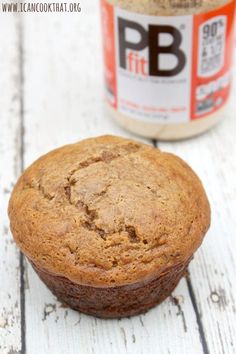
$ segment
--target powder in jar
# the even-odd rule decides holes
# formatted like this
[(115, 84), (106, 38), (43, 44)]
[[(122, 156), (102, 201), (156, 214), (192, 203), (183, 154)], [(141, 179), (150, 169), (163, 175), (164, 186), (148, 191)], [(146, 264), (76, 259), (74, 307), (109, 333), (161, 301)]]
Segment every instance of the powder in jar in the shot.
[(231, 86), (233, 42), (233, 27), (235, 7), (235, 1), (221, 0), (113, 0), (101, 0), (102, 10), (106, 95), (109, 111), (114, 118), (127, 129), (137, 134), (151, 138), (166, 139), (178, 139), (196, 135), (208, 129), (222, 118), (230, 94)]

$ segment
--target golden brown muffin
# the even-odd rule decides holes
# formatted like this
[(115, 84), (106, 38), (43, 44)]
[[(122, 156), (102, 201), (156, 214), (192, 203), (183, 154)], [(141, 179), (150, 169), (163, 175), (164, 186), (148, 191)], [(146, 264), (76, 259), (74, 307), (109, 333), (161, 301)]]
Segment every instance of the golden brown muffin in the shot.
[(118, 317), (137, 314), (147, 310), (167, 297), (173, 290), (184, 273), (193, 254), (201, 243), (210, 223), (210, 207), (202, 185), (199, 179), (189, 166), (179, 158), (169, 153), (165, 153), (150, 146), (111, 135), (89, 139), (57, 149), (40, 158), (25, 171), (14, 188), (9, 205), (9, 214), (13, 236), (22, 251), (30, 261), (40, 277), (60, 300), (77, 310), (102, 317)]

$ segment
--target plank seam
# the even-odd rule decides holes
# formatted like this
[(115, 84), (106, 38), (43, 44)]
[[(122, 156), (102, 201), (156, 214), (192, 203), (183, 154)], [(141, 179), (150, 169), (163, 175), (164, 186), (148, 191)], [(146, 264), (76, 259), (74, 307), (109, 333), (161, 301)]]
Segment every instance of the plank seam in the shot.
[(198, 326), (199, 334), (204, 354), (210, 354), (206, 338), (204, 331), (203, 322), (202, 324), (201, 316), (198, 309), (196, 298), (191, 281), (190, 276), (186, 277), (187, 286), (189, 293), (190, 297), (193, 307), (195, 313)]
[[(18, 45), (19, 67), (19, 92), (20, 98), (19, 96), (20, 104), (20, 168), (22, 173), (24, 169), (24, 59), (23, 36), (23, 23), (22, 18), (19, 14), (18, 20), (18, 24), (17, 28), (18, 34)], [(20, 253), (20, 298), (21, 320), (21, 354), (26, 354), (26, 330), (25, 309), (25, 270), (24, 257), (21, 251)]]

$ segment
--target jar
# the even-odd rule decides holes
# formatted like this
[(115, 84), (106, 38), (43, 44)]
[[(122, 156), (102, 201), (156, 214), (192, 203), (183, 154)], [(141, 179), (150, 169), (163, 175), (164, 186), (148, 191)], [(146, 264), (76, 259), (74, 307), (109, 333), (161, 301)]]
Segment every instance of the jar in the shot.
[(234, 24), (235, 1), (220, 0), (101, 0), (105, 71), (106, 100), (109, 112), (122, 126), (132, 132), (145, 137), (166, 140), (175, 140), (189, 137), (202, 133), (217, 123), (224, 115), (231, 89), (232, 75), (233, 32)]

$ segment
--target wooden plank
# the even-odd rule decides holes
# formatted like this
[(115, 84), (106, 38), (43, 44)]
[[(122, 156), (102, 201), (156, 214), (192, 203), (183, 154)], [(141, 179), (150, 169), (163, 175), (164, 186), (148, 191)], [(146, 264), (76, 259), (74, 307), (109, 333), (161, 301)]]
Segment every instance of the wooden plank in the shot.
[[(48, 16), (27, 16), (24, 23), (25, 71), (25, 99), (26, 149), (25, 160), (27, 165), (41, 154), (57, 146), (76, 141), (85, 137), (108, 133), (126, 136), (131, 136), (110, 120), (103, 112), (103, 103), (101, 97), (102, 85), (101, 54), (99, 36), (100, 27), (98, 1), (90, 0), (89, 4), (84, 3), (82, 15), (72, 14)], [(63, 307), (42, 284), (29, 266), (27, 266), (26, 299), (26, 345), (28, 353), (55, 353), (59, 354), (70, 353), (122, 354), (129, 353), (135, 354), (148, 353), (202, 353), (202, 345), (200, 340), (197, 319), (189, 295), (186, 281), (183, 279), (171, 298), (145, 315), (127, 319), (106, 321), (83, 315)]]
[(236, 202), (236, 146), (235, 141), (236, 123), (235, 116), (236, 106), (235, 102), (236, 90), (234, 89), (231, 106), (223, 122), (206, 134), (194, 139), (177, 143), (159, 143), (160, 148), (179, 154), (195, 169), (202, 179), (210, 199), (212, 210), (212, 227), (194, 261), (190, 267), (191, 280), (207, 343), (210, 353), (223, 353), (232, 354), (236, 352), (236, 305), (235, 301), (236, 285), (236, 263), (235, 259), (236, 239), (236, 222), (235, 218)]
[(13, 185), (20, 172), (21, 167), (20, 144), (21, 146), (20, 97), (20, 80), (19, 57), (19, 41), (18, 22), (15, 16), (0, 13), (0, 85), (1, 89), (0, 100), (0, 191), (0, 213), (1, 217), (0, 226), (0, 269), (1, 279), (0, 302), (0, 350), (1, 354), (17, 353), (21, 350), (21, 341), (20, 276), (20, 265), (19, 252), (16, 247), (9, 232), (7, 210), (9, 196)]

